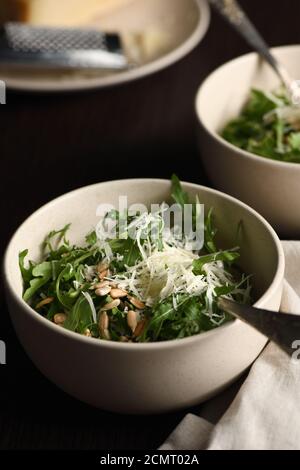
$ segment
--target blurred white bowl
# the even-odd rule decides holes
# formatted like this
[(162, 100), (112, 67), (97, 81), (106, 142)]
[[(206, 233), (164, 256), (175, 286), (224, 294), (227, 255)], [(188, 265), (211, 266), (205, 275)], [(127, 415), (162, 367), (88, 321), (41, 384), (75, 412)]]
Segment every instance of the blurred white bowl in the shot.
[[(207, 174), (217, 188), (240, 199), (254, 208), (264, 216), (282, 236), (292, 237), (300, 235), (300, 164), (276, 161), (252, 154), (236, 147), (224, 140), (219, 134), (227, 123), (232, 119), (238, 116), (249, 95), (250, 89), (254, 87), (262, 90), (273, 91), (279, 87), (280, 83), (275, 74), (254, 52), (231, 61), (220, 67), (207, 78), (199, 89), (196, 100), (196, 110), (200, 125), (199, 140), (201, 155)], [(295, 78), (300, 77), (300, 46), (296, 45), (276, 48), (272, 51), (286, 67)]]
[[(18, 253), (28, 247), (31, 259), (38, 259), (41, 240), (51, 230), (72, 222), (70, 234), (72, 244), (84, 242), (84, 235), (97, 223), (96, 210), (100, 203), (108, 203), (117, 206), (119, 195), (128, 195), (128, 205), (138, 202), (148, 205), (170, 199), (170, 181), (150, 179), (139, 179), (101, 183), (74, 191), (54, 200), (37, 211), (22, 224), (10, 242), (5, 255), (4, 274), (8, 305), (17, 334), (26, 352), (42, 373), (65, 391), (83, 401), (100, 408), (123, 413), (151, 413), (168, 411), (197, 404), (220, 391), (238, 377), (255, 359), (266, 343), (266, 338), (247, 325), (239, 321), (231, 322), (212, 331), (184, 339), (157, 343), (133, 344), (112, 342), (88, 338), (58, 327), (41, 316), (22, 300), (22, 281), (18, 265)], [(193, 184), (185, 183), (183, 188), (192, 196), (198, 194), (207, 209), (213, 206), (220, 245), (225, 248), (235, 244), (238, 222), (243, 221), (241, 244), (241, 266), (245, 273), (253, 273), (254, 294), (257, 306), (277, 310), (280, 303), (284, 270), (284, 258), (281, 245), (275, 233), (266, 221), (253, 210), (237, 200), (211, 189)]]
[(9, 88), (19, 90), (50, 92), (73, 91), (92, 89), (105, 87), (124, 83), (141, 78), (163, 69), (178, 61), (188, 54), (203, 38), (208, 28), (210, 21), (210, 11), (207, 0), (133, 0), (126, 5), (102, 16), (92, 26), (99, 27), (104, 31), (111, 31), (121, 33), (125, 44), (129, 46), (131, 33), (140, 33), (149, 35), (145, 49), (148, 53), (138, 61), (139, 65), (127, 71), (117, 73), (105, 72), (90, 72), (86, 71), (70, 73), (56, 71), (40, 73), (36, 71), (14, 71), (6, 69), (1, 69), (1, 80), (4, 80)]

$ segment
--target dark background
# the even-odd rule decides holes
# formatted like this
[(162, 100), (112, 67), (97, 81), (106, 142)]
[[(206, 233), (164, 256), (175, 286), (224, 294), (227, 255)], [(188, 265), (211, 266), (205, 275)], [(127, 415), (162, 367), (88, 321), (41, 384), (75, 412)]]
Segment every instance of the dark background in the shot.
[[(0, 242), (1, 257), (10, 236), (17, 227), (30, 213), (49, 200), (74, 188), (104, 180), (132, 177), (169, 177), (174, 171), (184, 180), (206, 183), (197, 149), (195, 133), (194, 97), (200, 82), (215, 68), (224, 62), (250, 50), (220, 18), (213, 15), (209, 31), (203, 42), (186, 58), (166, 70), (136, 82), (115, 88), (76, 94), (52, 95), (39, 95), (8, 93), (7, 104), (0, 112), (0, 165), (1, 170), (0, 189), (1, 219)], [(121, 416), (99, 411), (76, 401), (63, 393), (41, 376), (23, 352), (13, 331), (1, 287), (0, 338), (7, 343), (7, 365), (0, 367), (0, 449), (155, 449), (179, 422), (187, 411), (162, 416), (144, 417)], [(240, 0), (270, 45), (300, 43), (300, 0)], [(201, 406), (189, 411), (201, 412)]]

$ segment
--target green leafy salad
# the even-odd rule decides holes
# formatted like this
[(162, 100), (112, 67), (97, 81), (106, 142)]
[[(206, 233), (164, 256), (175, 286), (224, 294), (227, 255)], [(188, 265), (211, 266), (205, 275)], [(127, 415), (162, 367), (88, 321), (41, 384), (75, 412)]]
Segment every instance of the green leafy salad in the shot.
[[(184, 234), (179, 238), (175, 226), (167, 230), (163, 221), (164, 202), (155, 213), (146, 212), (133, 215), (125, 214), (128, 223), (126, 232), (117, 238), (101, 239), (97, 231), (89, 233), (83, 246), (73, 246), (68, 240), (67, 233), (71, 225), (48, 234), (42, 245), (43, 256), (41, 262), (24, 262), (29, 250), (19, 253), (19, 263), (24, 283), (24, 299), (41, 315), (63, 328), (89, 337), (122, 342), (151, 342), (184, 338), (213, 329), (232, 319), (218, 308), (217, 301), (222, 296), (244, 303), (248, 302), (251, 288), (249, 278), (234, 265), (239, 256), (239, 249), (222, 250), (216, 244), (212, 210), (206, 215), (204, 225), (204, 246), (199, 252), (191, 251)], [(198, 200), (191, 202), (177, 177), (172, 176), (171, 200), (182, 207), (192, 203), (193, 225), (199, 215)], [(104, 219), (118, 223), (120, 214), (114, 210), (105, 214)], [(155, 237), (150, 228), (154, 224), (158, 229)], [(136, 236), (128, 237), (129, 230)]]
[(225, 128), (222, 133), (223, 138), (234, 145), (249, 152), (271, 159), (287, 162), (300, 163), (300, 108), (292, 105), (289, 99), (285, 93), (280, 91), (277, 93), (265, 93), (254, 88), (251, 92), (250, 98), (246, 104), (240, 116), (229, 123)]

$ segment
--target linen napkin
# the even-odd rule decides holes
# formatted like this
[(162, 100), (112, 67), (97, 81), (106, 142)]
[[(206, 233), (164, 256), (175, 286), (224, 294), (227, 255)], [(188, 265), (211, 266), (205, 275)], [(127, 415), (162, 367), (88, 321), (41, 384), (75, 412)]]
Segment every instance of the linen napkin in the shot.
[[(269, 343), (252, 367), (249, 374), (235, 398), (219, 422), (215, 425), (198, 416), (188, 414), (159, 449), (164, 450), (300, 450), (300, 354), (299, 360), (290, 358), (273, 343)], [(286, 259), (286, 275), (281, 307), (282, 311), (300, 314), (300, 242), (283, 242)]]

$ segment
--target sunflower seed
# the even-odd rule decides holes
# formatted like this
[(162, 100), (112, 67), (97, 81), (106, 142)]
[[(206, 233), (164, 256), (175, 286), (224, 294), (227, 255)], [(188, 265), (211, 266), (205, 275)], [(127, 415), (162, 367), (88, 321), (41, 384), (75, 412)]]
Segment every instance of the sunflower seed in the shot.
[(38, 309), (45, 305), (52, 303), (54, 301), (54, 297), (48, 297), (42, 300), (37, 304), (35, 308)]
[(97, 283), (93, 286), (91, 287), (94, 289), (98, 289), (109, 286), (110, 284), (110, 282), (108, 281), (104, 281)]
[(120, 299), (116, 299), (104, 305), (101, 309), (101, 311), (107, 311), (117, 307), (120, 305)]
[(99, 320), (99, 326), (100, 334), (102, 339), (110, 340), (111, 337), (108, 329), (109, 325), (109, 318), (106, 312), (102, 312), (100, 315)]
[(101, 271), (98, 275), (99, 275), (99, 279), (102, 280), (109, 275), (109, 271), (108, 269), (106, 270)]
[(129, 310), (127, 314), (127, 323), (129, 327), (132, 331), (134, 333), (137, 326), (138, 323), (137, 318), (137, 314), (135, 311), (131, 310)]
[(123, 289), (113, 288), (110, 292), (110, 296), (114, 299), (121, 298), (127, 296), (128, 293), (124, 290)]
[(55, 314), (53, 319), (55, 324), (59, 325), (63, 325), (63, 324), (67, 318), (67, 316), (66, 315), (62, 313), (57, 313), (59, 314)]
[(132, 305), (133, 305), (138, 309), (143, 309), (145, 308), (145, 304), (141, 301), (135, 297), (131, 296), (128, 296), (128, 299)]
[(111, 287), (109, 286), (103, 286), (105, 287), (98, 288), (95, 290), (95, 294), (98, 296), (105, 296), (109, 294), (111, 290)]
[(120, 342), (128, 342), (128, 338), (125, 336), (121, 336), (120, 338)]
[(146, 325), (146, 319), (142, 319), (144, 320), (139, 321), (136, 328), (135, 328), (134, 332), (134, 336), (136, 337), (141, 336), (141, 335), (143, 332)]
[(97, 266), (97, 270), (98, 274), (99, 274), (104, 271), (105, 271), (109, 268), (109, 264), (106, 262), (100, 262)]
[(110, 340), (111, 338), (111, 337), (110, 333), (108, 329), (105, 329), (101, 334), (103, 339)]
[(109, 325), (109, 318), (106, 312), (102, 312), (100, 315), (99, 320), (99, 324), (100, 332), (103, 333), (103, 331), (108, 329)]

